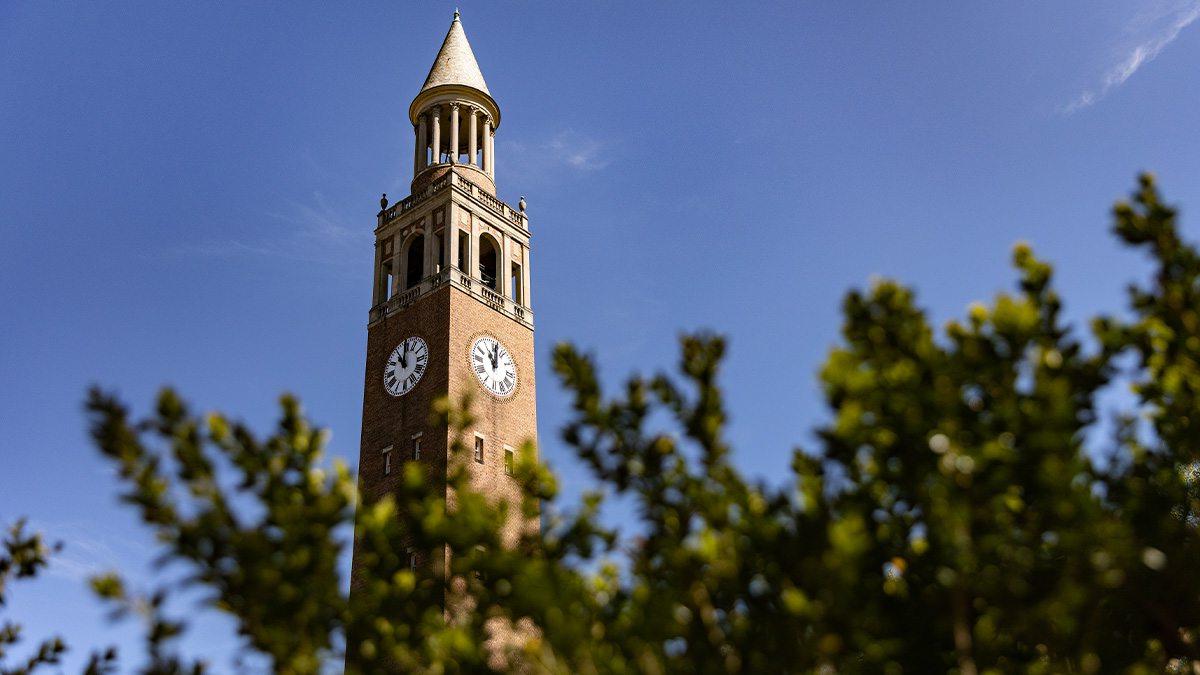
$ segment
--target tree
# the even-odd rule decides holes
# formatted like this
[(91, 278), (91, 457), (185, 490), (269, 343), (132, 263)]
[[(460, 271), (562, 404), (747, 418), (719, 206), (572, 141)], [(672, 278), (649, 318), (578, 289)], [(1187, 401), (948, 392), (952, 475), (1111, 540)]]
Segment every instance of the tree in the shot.
[[(373, 504), (356, 504), (352, 475), (343, 465), (324, 469), (325, 434), (307, 423), (296, 400), (284, 396), (279, 427), (265, 441), (220, 415), (197, 416), (171, 391), (162, 392), (154, 416), (138, 422), (115, 397), (95, 389), (87, 402), (96, 446), (119, 467), (123, 497), (157, 533), (167, 559), (185, 562), (193, 572), (187, 583), (208, 590), (212, 606), (234, 618), (249, 650), (283, 673), (310, 673), (345, 656), (348, 672), (469, 672), (495, 670), (562, 673), (909, 672), (1200, 672), (1200, 336), (1200, 253), (1179, 236), (1174, 211), (1161, 202), (1150, 177), (1143, 176), (1131, 202), (1114, 208), (1117, 236), (1150, 254), (1158, 271), (1149, 288), (1130, 288), (1131, 318), (1099, 317), (1088, 336), (1064, 323), (1050, 268), (1022, 244), (1013, 252), (1019, 287), (936, 332), (907, 288), (886, 280), (844, 299), (842, 338), (819, 373), (832, 421), (818, 430), (816, 448), (794, 450), (792, 480), (781, 486), (748, 480), (732, 465), (718, 378), (725, 341), (709, 334), (683, 337), (678, 374), (630, 378), (615, 396), (602, 391), (593, 359), (564, 344), (555, 349), (554, 369), (572, 396), (573, 415), (561, 438), (591, 470), (599, 489), (568, 510), (558, 504), (554, 477), (525, 449), (516, 470), (524, 501), (493, 508), (456, 473), (454, 507), (426, 489), (418, 468), (407, 467), (398, 493)], [(169, 650), (184, 624), (161, 616), (166, 589), (140, 598), (115, 575), (92, 582), (120, 611), (139, 611), (148, 621), (147, 673), (202, 672)], [(46, 547), (17, 528), (0, 563), (0, 580), (32, 574), (45, 563)], [(1132, 380), (1137, 398), (1116, 420), (1116, 434), (1104, 435), (1096, 405), (1103, 390)], [(510, 509), (545, 513), (544, 530), (506, 549), (497, 534)], [(446, 574), (410, 569), (395, 543), (403, 532), (422, 548), (450, 550)], [(607, 495), (635, 503), (639, 537), (624, 540), (598, 518)], [(337, 569), (352, 522), (365, 565), (364, 585), (348, 596)], [(467, 458), (461, 432), (470, 426), (470, 400), (441, 402), (433, 414), (456, 434), (451, 456)], [(22, 671), (52, 662), (64, 647), (51, 640)], [(99, 652), (89, 669), (113, 669), (115, 653)], [(504, 643), (501, 627), (516, 628), (525, 640)], [(452, 598), (449, 621), (438, 608), (443, 596)], [(1, 646), (17, 641), (8, 628)]]

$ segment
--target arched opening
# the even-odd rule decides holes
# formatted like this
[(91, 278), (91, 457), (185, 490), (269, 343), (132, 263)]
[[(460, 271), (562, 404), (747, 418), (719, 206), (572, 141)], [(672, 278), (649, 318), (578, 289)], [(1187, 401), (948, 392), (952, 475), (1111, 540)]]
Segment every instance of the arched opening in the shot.
[(495, 290), (501, 290), (497, 287), (498, 279), (499, 247), (493, 238), (486, 234), (481, 234), (479, 244), (479, 270), (480, 278), (486, 286)]
[(419, 284), (424, 277), (424, 239), (423, 235), (418, 235), (410, 239), (406, 253), (407, 270), (405, 284), (405, 288), (411, 288)]

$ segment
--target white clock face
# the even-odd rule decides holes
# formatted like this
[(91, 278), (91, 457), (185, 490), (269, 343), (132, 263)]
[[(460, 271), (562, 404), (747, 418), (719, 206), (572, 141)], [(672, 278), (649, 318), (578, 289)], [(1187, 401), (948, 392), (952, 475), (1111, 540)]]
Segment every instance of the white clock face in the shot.
[(488, 391), (497, 396), (507, 397), (515, 391), (517, 383), (517, 372), (515, 363), (510, 353), (498, 340), (490, 336), (483, 336), (475, 339), (470, 351), (470, 364), (477, 378)]
[(426, 342), (420, 337), (412, 336), (400, 343), (391, 353), (385, 366), (384, 373), (384, 382), (387, 392), (393, 396), (401, 396), (409, 392), (419, 382), (425, 371), (428, 363), (428, 348)]

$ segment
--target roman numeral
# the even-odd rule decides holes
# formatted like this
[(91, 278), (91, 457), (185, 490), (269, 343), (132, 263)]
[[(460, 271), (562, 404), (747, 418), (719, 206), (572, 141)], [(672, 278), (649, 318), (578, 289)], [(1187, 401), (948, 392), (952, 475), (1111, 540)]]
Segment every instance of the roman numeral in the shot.
[(408, 377), (405, 382), (405, 387), (408, 388), (414, 385), (416, 381), (416, 376), (415, 374)]
[(475, 372), (479, 374), (483, 374), (485, 373), (485, 369), (483, 365), (481, 364), (476, 364), (475, 367)]
[(414, 373), (418, 376), (422, 374), (426, 367), (422, 364), (418, 364), (414, 370)]

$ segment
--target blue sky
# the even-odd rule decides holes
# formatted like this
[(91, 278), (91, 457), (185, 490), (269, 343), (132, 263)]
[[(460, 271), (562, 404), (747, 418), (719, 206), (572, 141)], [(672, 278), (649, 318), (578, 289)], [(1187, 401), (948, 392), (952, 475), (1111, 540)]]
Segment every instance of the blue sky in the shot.
[[(1007, 258), (1013, 242), (1026, 240), (1055, 265), (1070, 317), (1121, 309), (1125, 284), (1145, 274), (1145, 261), (1117, 246), (1108, 232), (1110, 203), (1130, 190), (1137, 170), (1154, 170), (1195, 236), (1200, 195), (1200, 0), (1080, 0), (1049, 3), (599, 3), (566, 8), (549, 3), (462, 2), (463, 23), (504, 118), (497, 135), (497, 177), (502, 198), (528, 197), (532, 231), (542, 453), (575, 492), (588, 482), (555, 437), (567, 407), (547, 361), (553, 344), (568, 339), (598, 353), (609, 379), (671, 365), (679, 331), (712, 328), (732, 340), (725, 375), (737, 461), (749, 474), (777, 479), (823, 414), (814, 374), (837, 335), (840, 297), (879, 274), (909, 282), (938, 323), (1012, 284)], [(49, 579), (18, 588), (11, 607), (35, 636), (59, 630), (78, 645), (126, 641), (81, 589), (86, 573), (116, 567), (147, 585), (152, 542), (115, 498), (115, 479), (86, 441), (81, 401), (90, 382), (113, 387), (144, 412), (159, 386), (173, 384), (200, 409), (221, 408), (268, 430), (280, 391), (298, 392), (314, 419), (333, 428), (333, 453), (352, 462), (357, 455), (374, 218), (379, 192), (402, 198), (411, 177), (412, 135), (405, 113), (434, 58), (455, 6), (444, 3), (117, 3), (0, 2), (0, 362), (1, 522), (25, 514), (68, 545)], [(235, 643), (223, 623), (203, 618), (189, 648), (219, 654)]]

